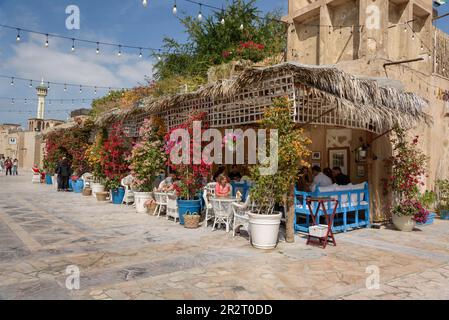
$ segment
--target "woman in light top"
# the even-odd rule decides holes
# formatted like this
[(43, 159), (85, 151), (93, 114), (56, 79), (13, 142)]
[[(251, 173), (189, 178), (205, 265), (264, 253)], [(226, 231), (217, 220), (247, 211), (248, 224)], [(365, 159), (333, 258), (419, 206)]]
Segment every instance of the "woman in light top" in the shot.
[(229, 197), (231, 194), (231, 186), (228, 182), (228, 181), (227, 177), (223, 174), (222, 174), (217, 177), (217, 182), (215, 188), (215, 196), (218, 197)]

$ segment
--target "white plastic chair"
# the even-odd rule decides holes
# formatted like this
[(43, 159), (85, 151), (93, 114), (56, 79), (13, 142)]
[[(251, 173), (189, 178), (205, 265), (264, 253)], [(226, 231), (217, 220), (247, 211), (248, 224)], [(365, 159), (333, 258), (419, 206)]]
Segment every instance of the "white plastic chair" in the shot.
[(35, 172), (33, 169), (32, 183), (41, 183), (41, 176), (40, 172)]
[(249, 217), (248, 212), (251, 208), (251, 204), (250, 195), (248, 195), (245, 202), (244, 203), (240, 203), (236, 202), (232, 203), (233, 213), (233, 236), (235, 236), (235, 231), (237, 227), (243, 226), (243, 227), (248, 233), (250, 232), (249, 227)]
[(127, 205), (130, 204), (134, 203), (134, 194), (132, 190), (131, 191), (131, 187), (133, 180), (133, 179), (132, 175), (128, 175), (121, 180), (121, 185), (124, 187), (125, 191), (124, 197), (122, 203), (127, 204)]
[(161, 192), (154, 192), (154, 196), (156, 205), (155, 210), (152, 215), (156, 215), (156, 211), (158, 216), (159, 218), (161, 213), (167, 206), (168, 198), (167, 200), (168, 195), (167, 193)]
[(215, 192), (216, 182), (210, 182), (212, 183), (208, 183), (205, 187), (206, 191), (207, 190), (211, 196), (215, 196)]
[(228, 203), (222, 202), (217, 198), (212, 198), (211, 200), (212, 206), (214, 213), (214, 222), (212, 231), (213, 230), (214, 230), (216, 225), (220, 225), (225, 224), (226, 228), (226, 232), (229, 232), (230, 225), (232, 221), (233, 211), (232, 213), (232, 208), (229, 207), (233, 205), (229, 201)]
[(166, 204), (166, 214), (167, 220), (171, 217), (173, 218), (175, 223), (176, 223), (177, 218), (179, 220), (178, 206), (177, 203), (177, 196), (174, 194), (166, 194), (167, 201)]
[(91, 187), (91, 186), (94, 181), (94, 179), (93, 174), (86, 172), (80, 178), (83, 182), (83, 189), (88, 188), (86, 187)]
[(212, 219), (213, 217), (213, 210), (211, 202), (210, 202), (208, 197), (211, 196), (208, 190), (205, 188), (203, 191), (203, 197), (205, 204), (205, 213), (204, 226), (207, 227), (208, 223), (208, 221)]

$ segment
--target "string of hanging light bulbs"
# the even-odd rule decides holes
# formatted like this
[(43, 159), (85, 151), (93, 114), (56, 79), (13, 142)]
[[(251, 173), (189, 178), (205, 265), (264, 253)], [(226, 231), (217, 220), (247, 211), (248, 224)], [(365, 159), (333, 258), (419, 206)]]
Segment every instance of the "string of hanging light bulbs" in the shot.
[(137, 50), (139, 58), (143, 57), (145, 51), (149, 51), (150, 55), (157, 54), (159, 59), (162, 53), (168, 53), (159, 48), (155, 48), (142, 46), (125, 45), (123, 44), (91, 40), (87, 39), (65, 36), (53, 33), (48, 33), (21, 27), (13, 26), (4, 24), (0, 24), (0, 27), (3, 28), (17, 31), (16, 42), (20, 42), (22, 39), (22, 34), (24, 33), (37, 34), (45, 37), (44, 47), (49, 48), (49, 38), (57, 38), (61, 39), (70, 40), (72, 44), (71, 47), (71, 52), (76, 52), (76, 43), (81, 43), (96, 44), (96, 54), (100, 54), (100, 47), (105, 46), (114, 47), (118, 49), (117, 55), (122, 57), (122, 49), (126, 48), (133, 50)]
[[(122, 88), (107, 86), (90, 85), (82, 84), (77, 84), (65, 82), (66, 83), (60, 82), (46, 81), (44, 83), (47, 87), (47, 89), (51, 89), (51, 85), (63, 86), (65, 91), (69, 91), (69, 88), (74, 87), (78, 89), (80, 93), (83, 91), (83, 88), (88, 88), (93, 89), (95, 95), (99, 91), (97, 90), (103, 89), (111, 91), (112, 90), (127, 90), (126, 88)], [(29, 88), (32, 88), (34, 84), (39, 84), (42, 80), (31, 79), (14, 76), (8, 75), (1, 75), (0, 73), (0, 78), (10, 79), (10, 85), (13, 86), (15, 85), (17, 80), (22, 81), (28, 83)]]
[[(0, 113), (8, 113), (27, 114), (32, 114), (36, 113), (36, 110), (26, 110), (8, 109), (2, 109), (2, 107), (0, 107)], [(45, 113), (48, 114), (60, 113), (65, 112), (69, 113), (74, 110), (72, 109), (74, 108), (70, 109), (54, 109), (46, 110)]]
[[(198, 5), (199, 7), (197, 18), (201, 22), (203, 18), (203, 13), (202, 9), (203, 7), (211, 9), (213, 12), (220, 13), (221, 19), (220, 17), (220, 22), (223, 26), (225, 23), (225, 11), (224, 6), (220, 8), (209, 4), (193, 0), (181, 0), (192, 4)], [(255, 17), (262, 19), (266, 19), (280, 23), (285, 24), (289, 24), (286, 22), (275, 18), (267, 17), (263, 17), (255, 15)], [(172, 14), (177, 15), (178, 9), (177, 0), (173, 0)], [(142, 5), (146, 8), (148, 5), (149, 1), (147, 0), (142, 0)], [(244, 25), (242, 22), (239, 28), (241, 29), (239, 30), (244, 30)]]
[[(75, 102), (88, 103), (89, 103), (95, 99), (89, 98), (65, 98), (61, 99), (53, 98), (52, 99), (48, 99), (44, 100), (49, 103), (47, 104), (58, 103), (63, 104), (67, 102), (71, 102), (73, 105)], [(0, 97), (0, 100), (8, 100), (13, 104), (17, 103), (22, 102), (26, 104), (30, 102), (36, 102), (39, 100), (36, 98), (24, 98), (4, 97)]]

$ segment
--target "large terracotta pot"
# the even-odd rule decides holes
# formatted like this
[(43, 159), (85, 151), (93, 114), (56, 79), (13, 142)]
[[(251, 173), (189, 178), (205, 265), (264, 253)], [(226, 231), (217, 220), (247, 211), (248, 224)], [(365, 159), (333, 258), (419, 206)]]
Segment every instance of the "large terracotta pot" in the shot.
[(107, 201), (107, 197), (109, 196), (109, 192), (108, 192), (102, 191), (104, 192), (96, 192), (95, 196), (96, 196), (97, 201)]
[(392, 216), (392, 220), (394, 225), (398, 230), (408, 232), (412, 231), (416, 225), (416, 223), (412, 216), (400, 216), (393, 214)]
[(279, 229), (282, 213), (274, 214), (267, 214), (269, 215), (262, 214), (248, 213), (249, 217), (249, 225), (251, 242), (254, 247), (261, 249), (272, 249), (277, 246), (278, 240)]

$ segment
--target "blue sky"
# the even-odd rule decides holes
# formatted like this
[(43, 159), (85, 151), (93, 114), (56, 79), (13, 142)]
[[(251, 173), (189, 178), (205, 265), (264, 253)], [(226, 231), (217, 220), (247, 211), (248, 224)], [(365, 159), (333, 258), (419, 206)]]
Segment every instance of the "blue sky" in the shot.
[[(173, 0), (148, 0), (148, 7), (144, 8), (141, 0), (68, 0), (0, 0), (0, 23), (25, 28), (72, 37), (137, 46), (160, 47), (165, 35), (181, 41), (186, 39), (182, 26), (172, 14)], [(49, 48), (44, 47), (45, 37), (21, 33), (21, 42), (15, 43), (16, 31), (0, 28), (0, 74), (36, 79), (43, 77), (49, 81), (120, 87), (131, 87), (144, 82), (144, 75), (151, 75), (154, 61), (144, 53), (144, 58), (139, 59), (138, 50), (131, 51), (124, 48), (122, 57), (117, 56), (118, 48), (100, 47), (101, 54), (95, 55), (95, 45), (76, 43), (75, 53), (71, 52), (71, 40), (49, 38)], [(78, 88), (70, 88), (65, 93), (62, 87), (52, 86), (49, 92), (48, 99), (86, 99), (86, 103), (79, 102), (62, 104), (54, 102), (46, 105), (46, 118), (66, 119), (69, 109), (80, 107), (89, 107), (88, 99), (103, 95), (107, 92), (100, 89), (95, 97), (92, 89), (84, 89), (81, 94)], [(35, 116), (36, 102), (23, 103), (0, 99), (0, 123), (19, 123), (25, 125), (27, 118)], [(0, 97), (35, 98), (35, 88), (29, 88), (28, 84), (17, 80), (14, 86), (10, 85), (11, 79), (0, 79)], [(80, 30), (68, 30), (65, 26), (65, 21), (68, 15), (64, 12), (66, 7), (73, 4), (79, 6), (81, 22)], [(287, 13), (287, 0), (258, 0), (257, 4), (262, 12), (279, 8), (283, 13)], [(198, 15), (199, 6), (181, 0), (177, 0), (178, 14)], [(444, 18), (438, 23), (439, 27), (449, 33), (449, 18)], [(221, 7), (227, 0), (202, 0), (202, 2)], [(440, 15), (449, 11), (449, 5), (441, 6)], [(32, 110), (32, 113), (2, 112), (6, 110), (23, 111)], [(203, 16), (211, 12), (203, 6)], [(55, 111), (64, 109), (68, 111)]]

